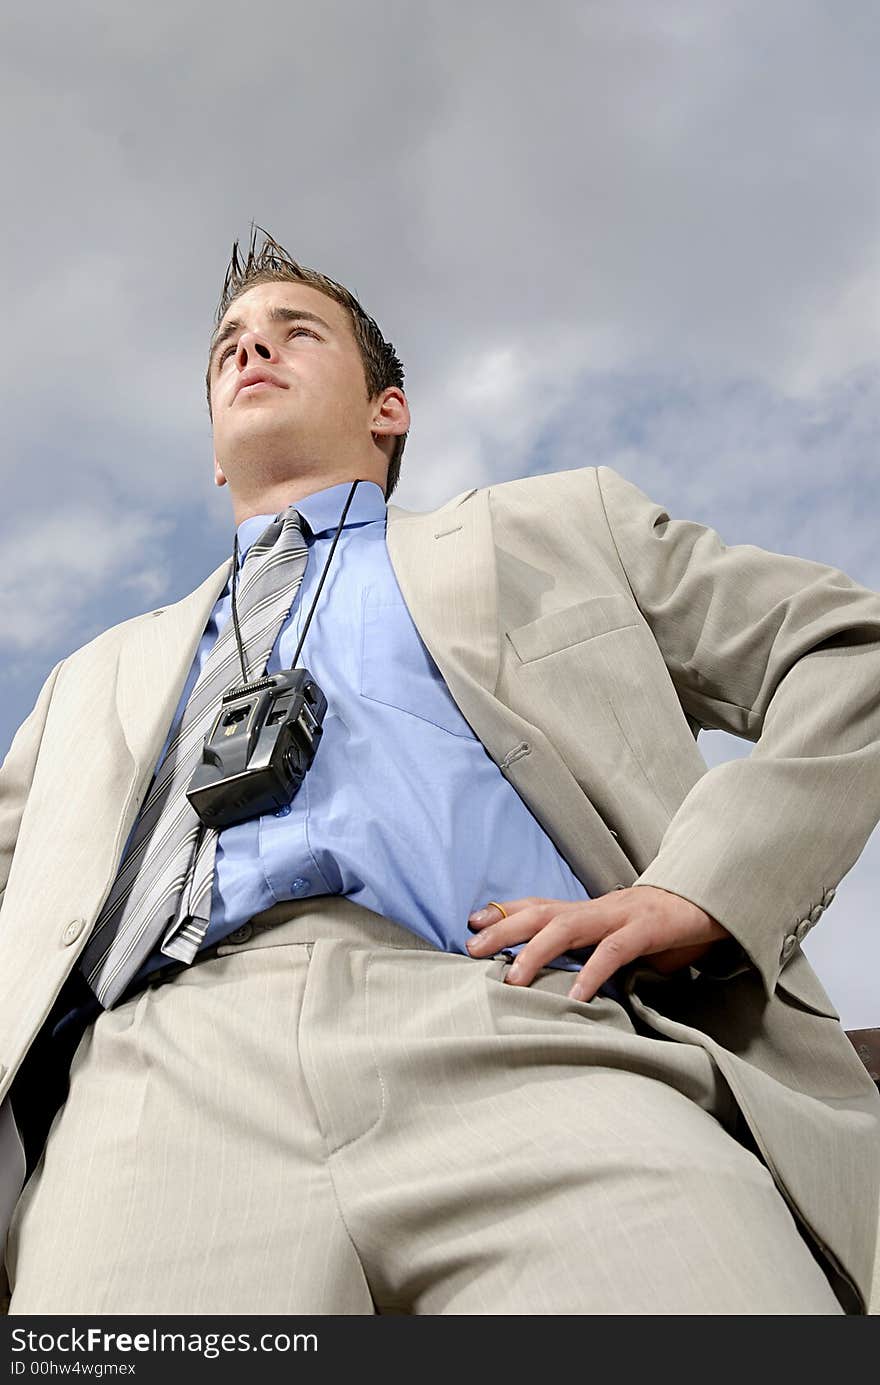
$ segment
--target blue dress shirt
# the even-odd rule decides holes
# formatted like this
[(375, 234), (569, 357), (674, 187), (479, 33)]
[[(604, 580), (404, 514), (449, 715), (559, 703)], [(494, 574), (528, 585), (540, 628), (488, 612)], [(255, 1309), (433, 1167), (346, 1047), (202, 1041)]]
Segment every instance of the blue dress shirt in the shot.
[[(576, 902), (590, 897), (462, 715), (418, 633), (398, 586), (386, 547), (386, 502), (378, 483), (359, 482), (298, 661), (317, 681), (328, 701), (323, 737), (303, 784), (288, 807), (221, 830), (218, 841), (210, 923), (202, 947), (211, 946), (252, 917), (280, 901), (339, 894), (406, 927), (443, 950), (467, 955), (468, 915), (489, 901), (534, 895)], [(290, 665), (352, 483), (345, 481), (296, 501), (309, 553), (304, 578), (269, 659), (267, 673)], [(198, 648), (165, 745), (175, 733), (199, 671), (230, 615), (229, 583), (216, 604)], [(260, 514), (238, 527), (240, 561), (275, 516)], [(157, 948), (137, 974), (139, 978), (170, 962)], [(549, 964), (578, 971), (583, 961), (564, 954)]]

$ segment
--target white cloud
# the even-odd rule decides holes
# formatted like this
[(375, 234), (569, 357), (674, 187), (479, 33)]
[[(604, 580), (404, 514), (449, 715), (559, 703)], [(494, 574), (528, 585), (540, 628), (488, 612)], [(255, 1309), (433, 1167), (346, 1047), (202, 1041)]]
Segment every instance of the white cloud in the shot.
[(5, 537), (3, 547), (5, 562), (5, 599), (0, 611), (0, 644), (12, 653), (33, 651), (62, 639), (66, 632), (80, 627), (87, 607), (120, 584), (146, 609), (164, 593), (167, 581), (155, 561), (170, 527), (163, 521), (110, 509), (100, 512), (92, 508), (37, 516)]

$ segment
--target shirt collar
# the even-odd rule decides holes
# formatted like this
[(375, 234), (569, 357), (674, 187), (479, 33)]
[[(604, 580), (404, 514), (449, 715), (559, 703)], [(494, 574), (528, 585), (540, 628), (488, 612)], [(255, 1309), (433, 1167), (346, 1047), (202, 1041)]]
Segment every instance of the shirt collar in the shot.
[[(335, 532), (353, 482), (346, 481), (313, 493), (293, 503), (303, 519), (305, 538)], [(383, 489), (374, 481), (360, 480), (345, 519), (344, 529), (385, 518), (387, 507)], [(238, 526), (239, 566), (243, 563), (249, 548), (260, 536), (276, 516), (270, 513), (251, 517)]]

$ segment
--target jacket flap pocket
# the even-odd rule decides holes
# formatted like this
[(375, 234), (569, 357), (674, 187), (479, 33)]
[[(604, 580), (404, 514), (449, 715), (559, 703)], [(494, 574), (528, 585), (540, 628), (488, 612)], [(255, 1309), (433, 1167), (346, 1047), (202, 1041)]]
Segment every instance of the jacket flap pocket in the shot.
[(527, 663), (615, 630), (640, 626), (641, 618), (637, 608), (631, 599), (621, 594), (608, 594), (594, 597), (559, 611), (551, 612), (522, 626), (507, 631), (507, 636), (522, 663)]

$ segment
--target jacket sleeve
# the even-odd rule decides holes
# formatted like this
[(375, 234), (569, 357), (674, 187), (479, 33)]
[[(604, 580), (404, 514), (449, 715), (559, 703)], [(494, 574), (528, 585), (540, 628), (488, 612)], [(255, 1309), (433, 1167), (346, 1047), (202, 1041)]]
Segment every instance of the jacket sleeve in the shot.
[(727, 546), (712, 528), (676, 518), (609, 467), (597, 467), (597, 479), (610, 531), (627, 581), (661, 651), (685, 713), (703, 727), (725, 730), (755, 743), (749, 756), (708, 769), (686, 796), (664, 834), (658, 852), (635, 884), (659, 886), (690, 900), (723, 924), (736, 942), (717, 944), (717, 955), (733, 963), (725, 975), (754, 964), (770, 998), (783, 967), (832, 900), (839, 880), (854, 866), (880, 817), (880, 596), (831, 566), (746, 545)]
[[(63, 660), (52, 669), (41, 690), (33, 710), (20, 727), (0, 768), (0, 916), (20, 824), (30, 789), (55, 683)], [(8, 1095), (0, 1106), (0, 1252), (5, 1241), (12, 1213), (25, 1180), (26, 1168), (24, 1148), (12, 1109), (11, 1100)], [(9, 1285), (2, 1254), (0, 1253), (0, 1314), (7, 1314), (9, 1306)]]
[(34, 708), (17, 732), (7, 755), (0, 769), (0, 909), (2, 904), (22, 816), (32, 780), (54, 686), (63, 660), (53, 668), (41, 690)]

